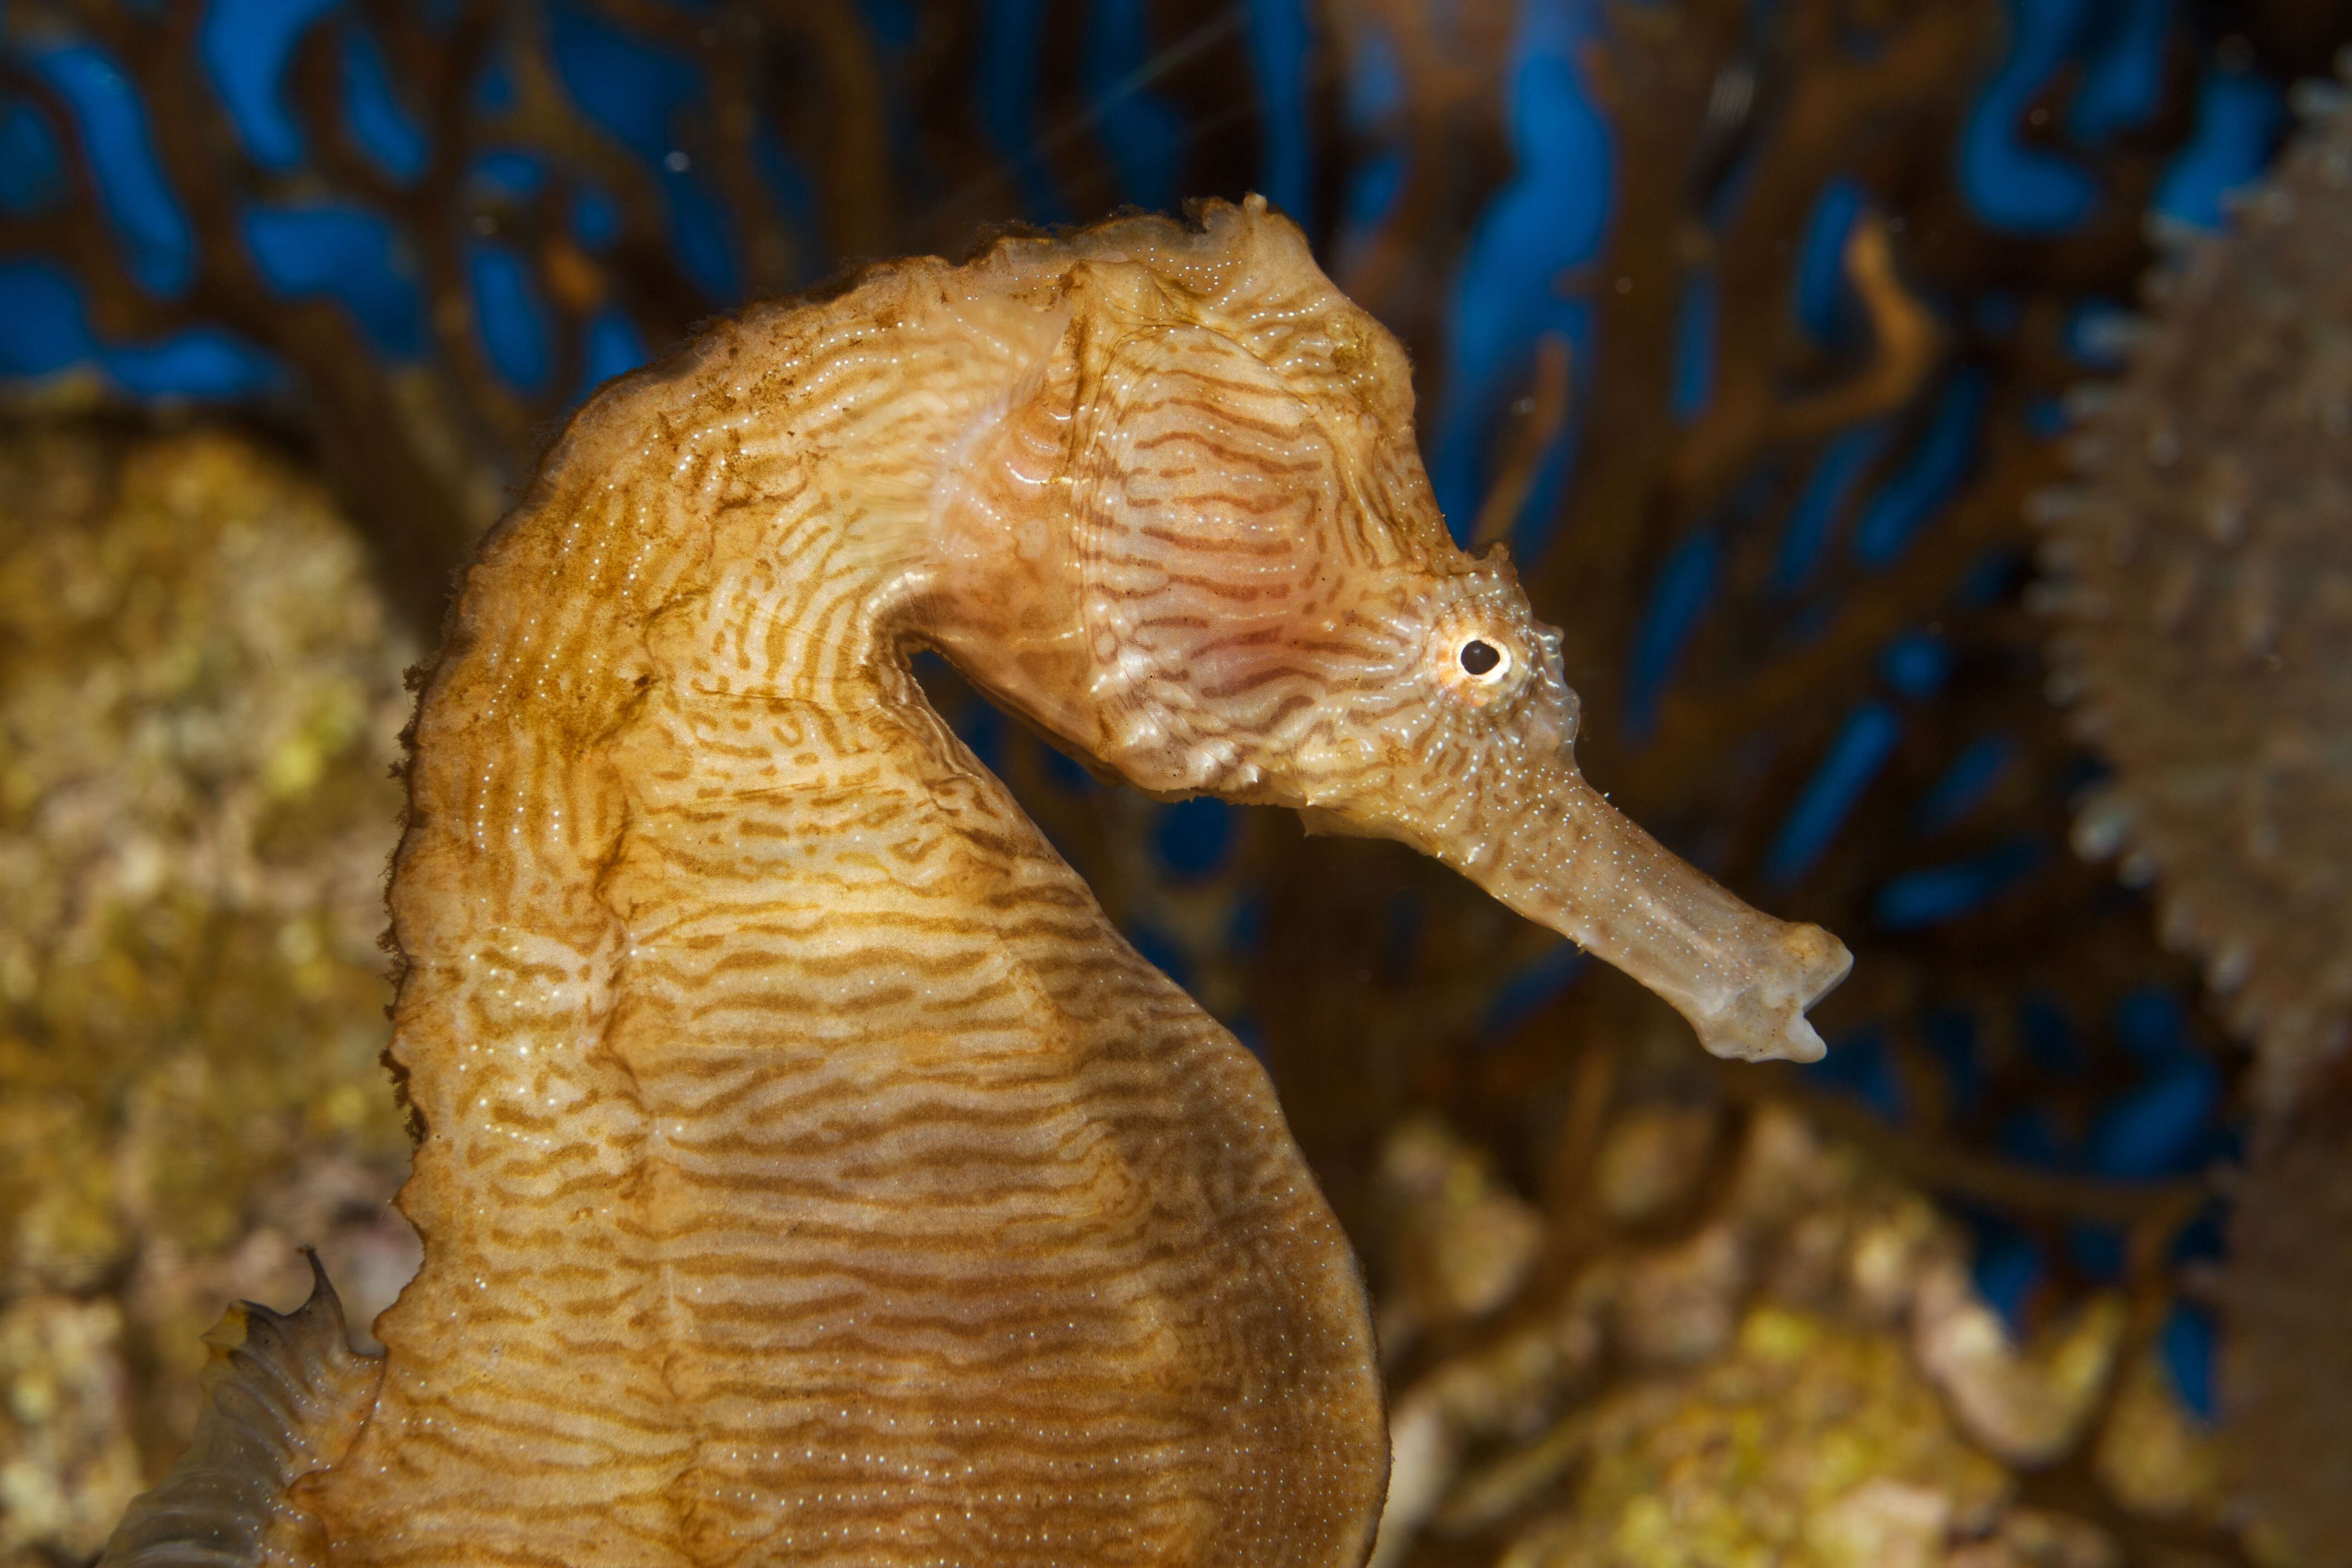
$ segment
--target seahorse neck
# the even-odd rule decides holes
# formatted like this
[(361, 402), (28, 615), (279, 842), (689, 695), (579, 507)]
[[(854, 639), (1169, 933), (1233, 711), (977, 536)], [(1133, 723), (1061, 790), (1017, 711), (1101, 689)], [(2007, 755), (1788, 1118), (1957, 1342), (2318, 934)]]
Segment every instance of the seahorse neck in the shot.
[[(910, 744), (940, 755), (950, 749), (898, 657), (908, 611), (929, 591), (940, 472), (1060, 329), (1033, 306), (1002, 295), (950, 297), (936, 264), (908, 264), (826, 308), (755, 313), (704, 337), (690, 359), (605, 392), (573, 424), (525, 505), (496, 533), (467, 578), (443, 658), (420, 706), (411, 772), (412, 812), (391, 891), (394, 934), (406, 964), (392, 1056), (429, 1136), (402, 1204), (433, 1244), (451, 1214), (477, 1202), (472, 1163), (455, 1155), (484, 1121), (549, 1114), (526, 1063), (591, 1052), (610, 1027), (628, 936), (616, 887), (644, 892), (646, 865), (627, 862), (629, 829), (650, 802), (796, 787), (877, 788), (881, 774), (844, 769), (845, 760)], [(796, 746), (752, 759), (741, 735), (782, 713), (806, 729)]]

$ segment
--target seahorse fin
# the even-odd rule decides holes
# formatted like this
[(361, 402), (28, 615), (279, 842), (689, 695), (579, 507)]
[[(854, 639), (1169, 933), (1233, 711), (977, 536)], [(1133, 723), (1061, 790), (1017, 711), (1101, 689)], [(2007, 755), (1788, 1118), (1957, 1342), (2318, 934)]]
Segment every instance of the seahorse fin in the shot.
[(288, 1560), (271, 1548), (299, 1533), (302, 1520), (288, 1493), (299, 1478), (331, 1465), (347, 1449), (374, 1401), (382, 1359), (352, 1352), (341, 1302), (315, 1252), (306, 1250), (313, 1273), (313, 1289), (302, 1307), (287, 1315), (251, 1302), (238, 1302), (205, 1338), (214, 1355), (203, 1377), (207, 1395), (187, 1451), (159, 1484), (133, 1500), (100, 1560), (100, 1568), (250, 1568)]

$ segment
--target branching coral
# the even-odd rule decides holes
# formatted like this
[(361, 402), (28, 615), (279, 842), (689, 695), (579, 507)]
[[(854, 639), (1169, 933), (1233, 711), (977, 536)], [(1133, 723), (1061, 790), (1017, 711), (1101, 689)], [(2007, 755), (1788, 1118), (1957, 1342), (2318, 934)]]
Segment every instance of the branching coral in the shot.
[[(2182, 971), (2153, 951), (2145, 911), (2063, 853), (2071, 778), (2088, 763), (2041, 699), (2037, 626), (2021, 608), (2028, 496), (2057, 472), (2046, 411), (2080, 372), (2065, 327), (2084, 289), (2126, 288), (2146, 256), (2138, 212), (2188, 126), (2185, 77), (2157, 71), (2137, 130), (2095, 149), (2106, 195), (2071, 229), (2047, 236), (2007, 232), (1973, 209), (1952, 155), (2005, 43), (1990, 7), (1887, 7), (1859, 20), (1826, 5), (1772, 12), (1696, 5), (1641, 9), (1564, 52), (1610, 110), (1606, 246), (1569, 271), (1526, 279), (1474, 245), (1459, 264), (1492, 289), (1540, 289), (1517, 321), (1560, 321), (1560, 336), (1528, 335), (1503, 369), (1483, 534), (1511, 539), (1539, 594), (1597, 605), (1568, 629), (1564, 655), (1583, 683), (1594, 777), (1733, 882), (1774, 886), (1822, 920), (1871, 932), (1868, 959), (1829, 1015), (1849, 1031), (1843, 1082), (1907, 1117), (1910, 1143), (1968, 1152), (1971, 1170), (2012, 1194), (2034, 1183), (1993, 1146), (2042, 1118), (2079, 1149), (2141, 1068), (2131, 1055), (2074, 1052), (2089, 1069), (2074, 1086), (2053, 1080), (2053, 1027), (2078, 1041), (2126, 997), (2176, 983)], [(1504, 927), (1400, 861), (1343, 867), (1318, 845), (1268, 845), (1271, 905), (1257, 1005), (1278, 1079), (1312, 1086), (1294, 1112), (1345, 1214), (1359, 1215), (1372, 1127), (1430, 1098), (1507, 1148), (1525, 1136), (1531, 1092), (1554, 1107), (1572, 1088), (1559, 1043), (1622, 1026), (1623, 1008), (1531, 931)], [(1517, 181), (1462, 194), (1499, 227), (1553, 190), (1573, 125), (1532, 124), (1519, 105)], [(1480, 371), (1463, 342), (1489, 302), (1469, 279), (1421, 352), (1425, 384)], [(1478, 170), (1448, 153), (1469, 133), (1410, 119), (1391, 125), (1409, 167)], [(1407, 227), (1401, 209), (1379, 244), (1434, 250), (1407, 270), (1442, 270), (1457, 236)], [(2192, 1020), (2162, 1070), (2210, 1083)], [(1315, 963), (1334, 934), (1343, 950), (1396, 954), (1366, 971)], [(1356, 47), (1410, 32), (1363, 11)], [(2201, 1158), (2186, 1134), (2158, 1162), (2177, 1172)], [(2081, 1173), (2131, 1180), (2158, 1173), (2116, 1162)], [(2064, 113), (2063, 85), (2018, 122)], [(2056, 1252), (2067, 1248), (2053, 1220), (2030, 1219)], [(2167, 1201), (2176, 1230), (2198, 1212)]]

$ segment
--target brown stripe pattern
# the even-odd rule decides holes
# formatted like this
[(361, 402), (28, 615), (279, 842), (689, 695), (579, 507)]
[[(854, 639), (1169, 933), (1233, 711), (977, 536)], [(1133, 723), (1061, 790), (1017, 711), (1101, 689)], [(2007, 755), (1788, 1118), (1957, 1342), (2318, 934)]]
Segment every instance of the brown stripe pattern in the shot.
[(1014, 711), (1149, 790), (1305, 806), (1324, 825), (1412, 842), (1651, 983), (1726, 1054), (1817, 1053), (1802, 1009), (1844, 970), (1834, 939), (1760, 917), (1658, 848), (1582, 784), (1556, 646), (1500, 560), (1475, 563), (1452, 546), (1414, 452), (1407, 367), (1394, 341), (1321, 278), (1296, 228), (1252, 203), (1203, 207), (1197, 227), (1129, 218), (1058, 241), (1010, 240), (970, 266), (897, 263), (828, 302), (754, 310), (589, 405), (471, 572), (419, 712), (392, 909), (404, 973), (392, 1056), (425, 1131), (402, 1204), (426, 1242), (422, 1274), (376, 1327), (387, 1348), (380, 1393), (347, 1454), (292, 1489), (324, 1561), (374, 1565), (1331, 1565), (1360, 1563), (1376, 1518), (1387, 1458), (1368, 1321), (1354, 1263), (1252, 1058), (1116, 935), (1082, 884), (922, 700), (905, 656), (935, 647)]
[(1360, 1557), (1379, 1499), (1385, 1447), (1356, 1270), (1254, 1060), (1114, 934), (1084, 887), (920, 700), (898, 650), (940, 618), (940, 477), (1041, 384), (1036, 367), (1067, 334), (1066, 255), (1009, 252), (964, 273), (909, 263), (824, 306), (754, 313), (592, 405), (467, 579), (450, 645), (423, 701), (393, 909), (406, 963), (394, 1055), (427, 1131), (402, 1203), (426, 1239), (425, 1270), (378, 1326), (389, 1355), (379, 1402), (351, 1454), (309, 1491), (336, 1563), (1345, 1563)]

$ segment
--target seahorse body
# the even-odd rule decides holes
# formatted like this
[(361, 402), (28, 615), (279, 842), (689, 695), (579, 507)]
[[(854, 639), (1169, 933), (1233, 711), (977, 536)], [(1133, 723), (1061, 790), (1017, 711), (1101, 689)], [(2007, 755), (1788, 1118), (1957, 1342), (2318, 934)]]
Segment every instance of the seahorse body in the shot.
[(1197, 226), (1124, 219), (1061, 241), (1009, 240), (973, 264), (893, 263), (828, 301), (754, 309), (588, 405), (469, 574), (415, 731), (411, 811), (390, 895), (404, 973), (392, 1055), (425, 1131), (401, 1204), (425, 1240), (424, 1270), (381, 1321), (383, 1382), (349, 1447), (288, 1487), (275, 1560), (355, 1564), (1353, 1564), (1369, 1547), (1387, 1458), (1370, 1331), (1354, 1262), (1251, 1056), (1121, 941), (1075, 875), (923, 701), (904, 656), (934, 646), (1012, 709), (1150, 790), (1298, 805), (1323, 824), (1416, 842), (1660, 985), (1718, 1048), (1759, 1055), (1818, 1051), (1801, 1010), (1844, 969), (1833, 939), (1756, 916), (1616, 818), (1574, 772), (1574, 700), (1507, 568), (1454, 551), (1415, 457), (1402, 353), (1317, 272), (1297, 230), (1256, 203), (1202, 208)]

